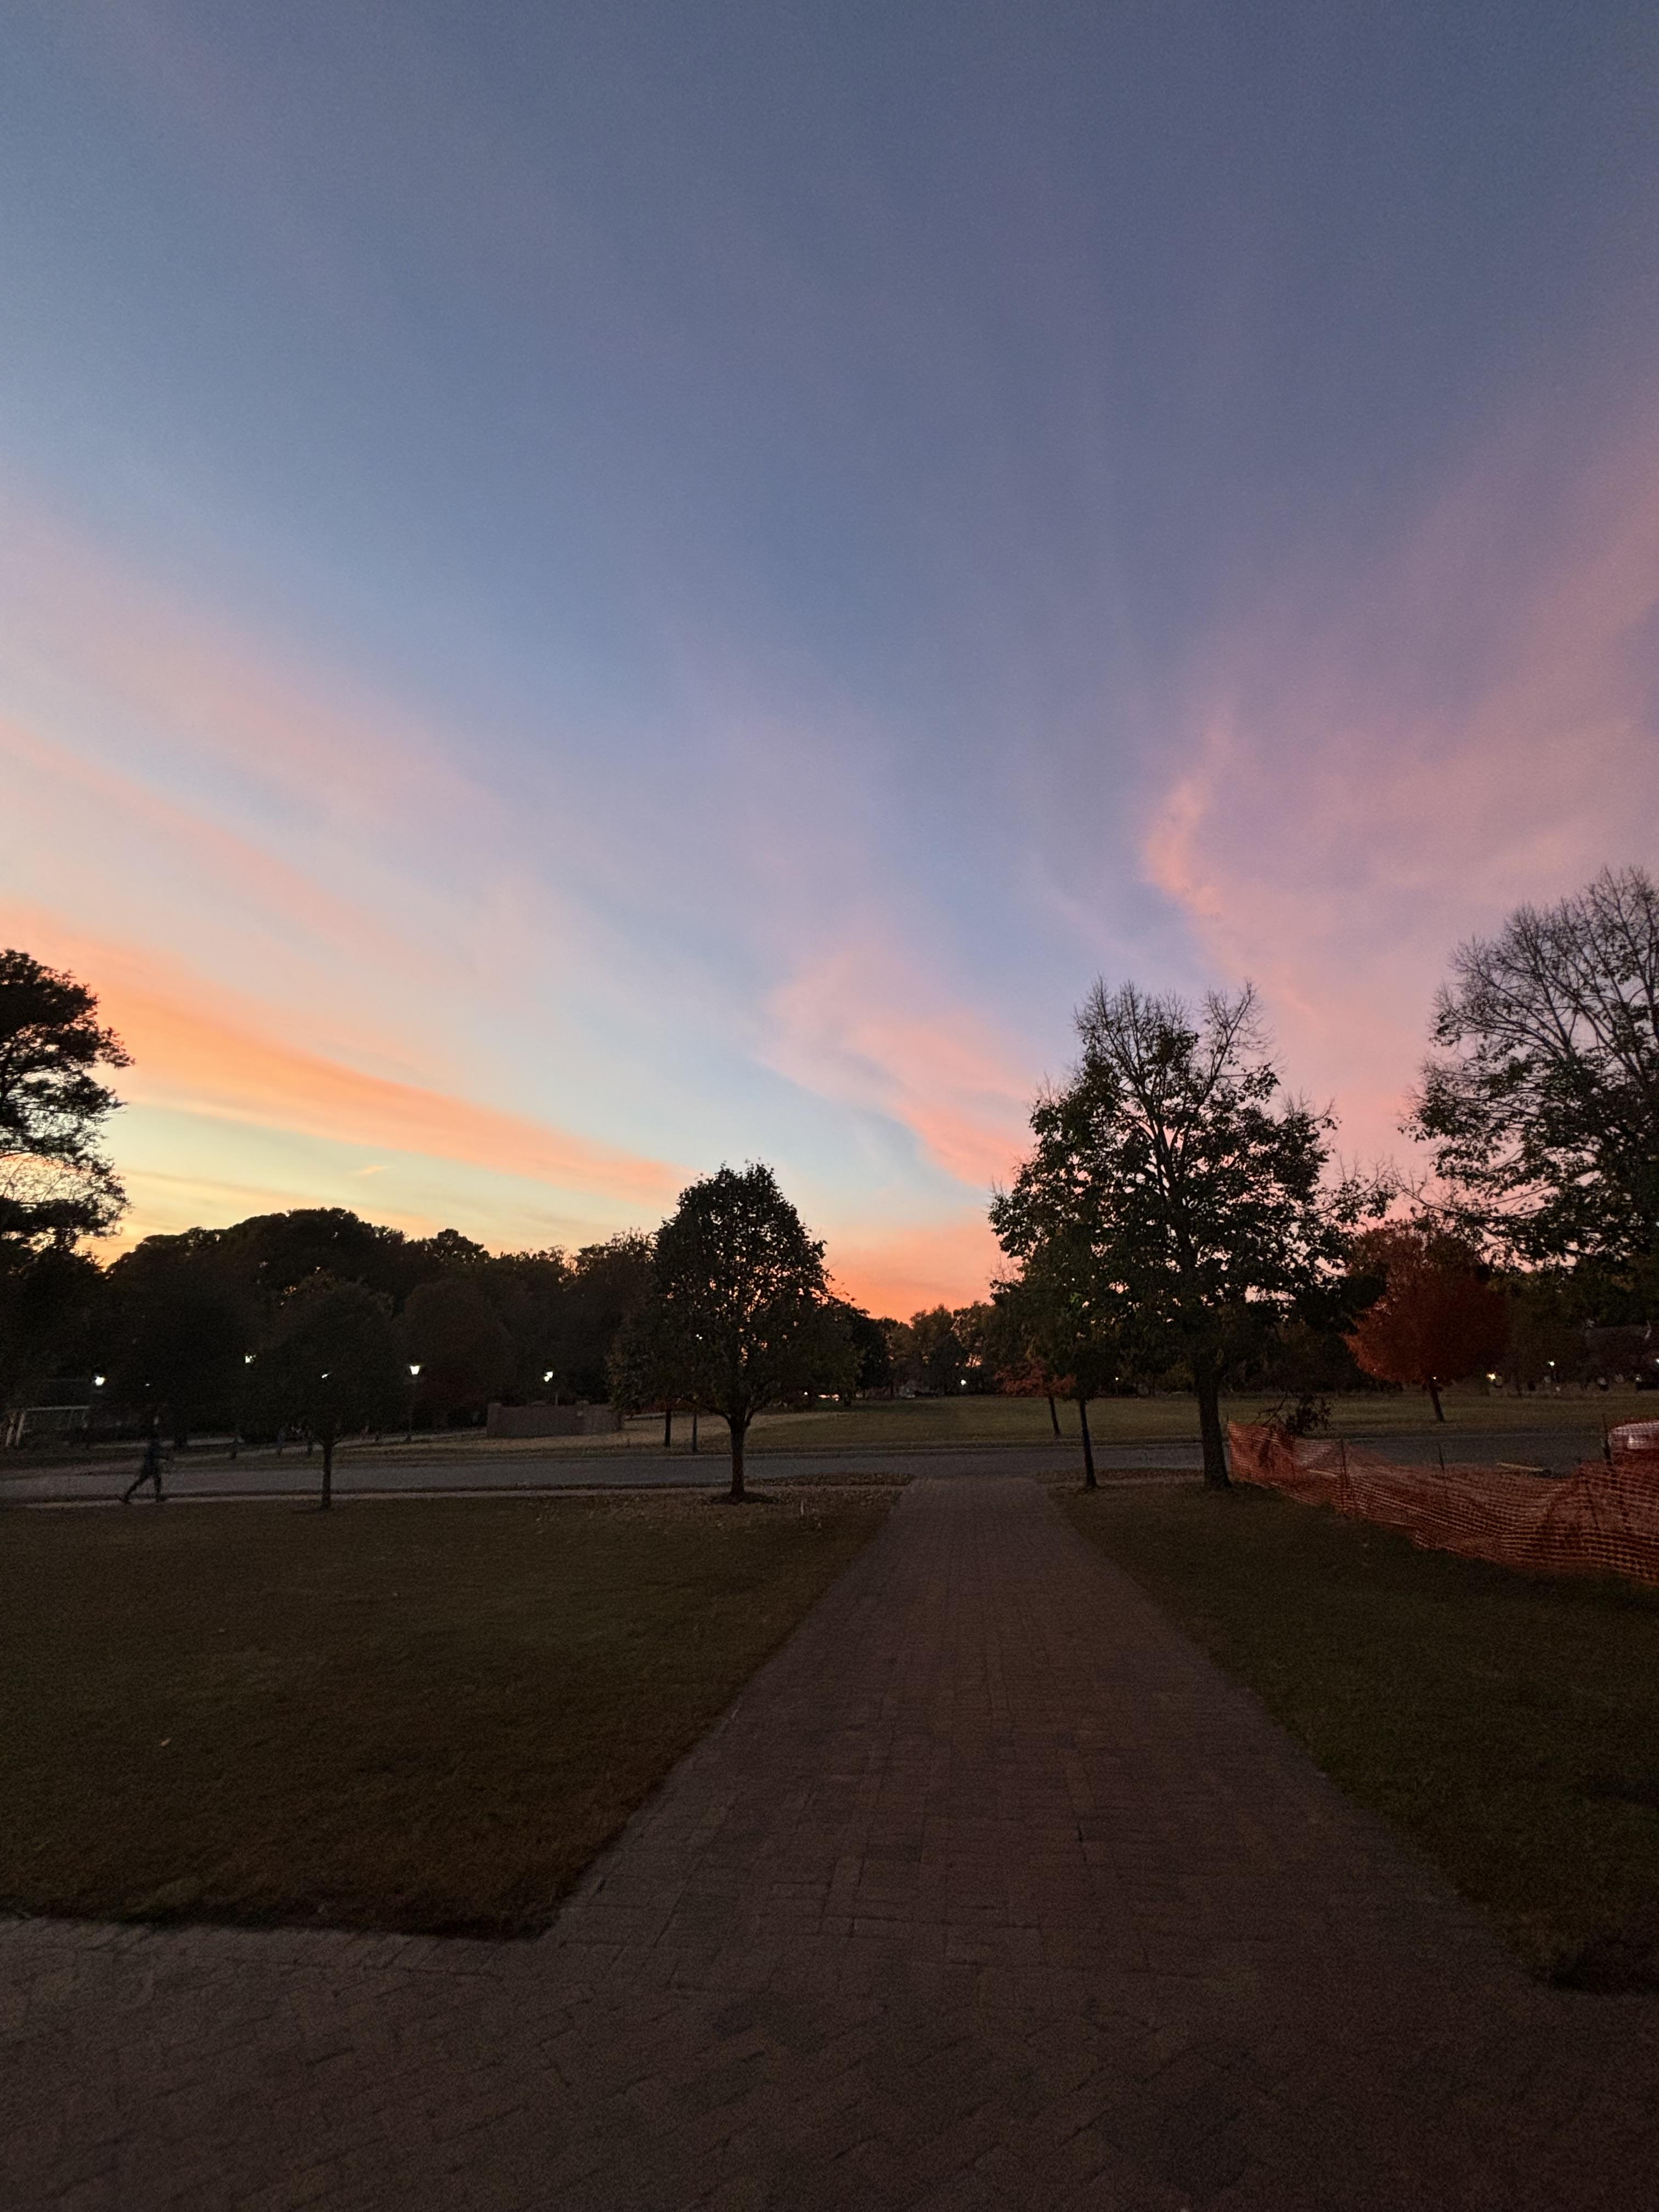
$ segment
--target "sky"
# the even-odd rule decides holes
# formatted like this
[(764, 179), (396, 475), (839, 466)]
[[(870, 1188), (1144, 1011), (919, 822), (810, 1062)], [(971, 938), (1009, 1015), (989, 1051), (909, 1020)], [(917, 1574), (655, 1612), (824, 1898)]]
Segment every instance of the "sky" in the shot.
[(663, 1218), (684, 1182), (726, 1162), (770, 1162), (848, 1294), (885, 1313), (981, 1296), (998, 1261), (984, 1207), (1021, 1157), (1033, 1097), (1072, 1061), (1073, 1012), (1097, 977), (1189, 994), (1255, 981), (1288, 1088), (1336, 1108), (1346, 1158), (1413, 1163), (1398, 1127), (1454, 946), (1612, 866), (1654, 862), (1659, 800), (1659, 15), (1640, 5), (1410, 4), (726, 0), (11, 0), (0, 112), (0, 936), (88, 981), (133, 1055), (112, 1139), (135, 1237), (295, 1205), (341, 1205), (417, 1232), (449, 1224), (495, 1249), (577, 1245)]

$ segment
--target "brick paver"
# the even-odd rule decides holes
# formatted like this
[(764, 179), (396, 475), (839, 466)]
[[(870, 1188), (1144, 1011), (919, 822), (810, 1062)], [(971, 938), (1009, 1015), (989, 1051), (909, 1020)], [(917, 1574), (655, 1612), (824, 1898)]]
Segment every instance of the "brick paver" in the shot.
[(1294, 2208), (1626, 2208), (1650, 2203), (1659, 2122), (1659, 2003), (1539, 1990), (1437, 1879), (1338, 1796), (1261, 1712), (1066, 1527), (1030, 1480), (917, 1482), (880, 1536), (589, 1876), (547, 1938), (515, 1946), (203, 1929), (161, 1933), (23, 1921), (0, 1929), (0, 2124), (6, 2206), (145, 2212), (150, 2208), (622, 2207), (1098, 2207), (1294, 2212)]

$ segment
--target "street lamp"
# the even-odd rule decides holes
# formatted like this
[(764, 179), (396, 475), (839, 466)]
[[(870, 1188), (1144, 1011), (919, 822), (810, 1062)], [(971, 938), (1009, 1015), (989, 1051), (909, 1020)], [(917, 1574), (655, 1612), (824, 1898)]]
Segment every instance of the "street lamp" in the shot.
[(406, 1429), (406, 1443), (412, 1443), (412, 1426), (416, 1393), (416, 1384), (422, 1370), (422, 1363), (409, 1363), (408, 1368), (410, 1382), (408, 1424)]

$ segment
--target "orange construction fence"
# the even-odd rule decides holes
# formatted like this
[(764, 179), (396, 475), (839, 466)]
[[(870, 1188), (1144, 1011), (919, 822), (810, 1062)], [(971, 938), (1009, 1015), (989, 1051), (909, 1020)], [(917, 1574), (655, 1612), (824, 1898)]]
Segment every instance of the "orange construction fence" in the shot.
[(1607, 1460), (1583, 1463), (1565, 1479), (1472, 1463), (1421, 1466), (1391, 1462), (1375, 1451), (1340, 1440), (1293, 1437), (1278, 1426), (1232, 1425), (1230, 1433), (1234, 1477), (1400, 1531), (1421, 1547), (1444, 1550), (1525, 1571), (1556, 1574), (1613, 1574), (1659, 1586), (1659, 1424), (1645, 1423), (1612, 1431)]

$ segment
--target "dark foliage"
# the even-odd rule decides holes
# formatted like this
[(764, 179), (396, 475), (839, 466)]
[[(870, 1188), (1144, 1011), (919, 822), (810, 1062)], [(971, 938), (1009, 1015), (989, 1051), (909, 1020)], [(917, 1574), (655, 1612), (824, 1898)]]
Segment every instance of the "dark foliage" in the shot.
[(811, 1239), (768, 1167), (753, 1164), (741, 1171), (726, 1168), (687, 1188), (656, 1237), (650, 1294), (623, 1350), (622, 1367), (652, 1381), (666, 1401), (709, 1407), (725, 1415), (731, 1437), (731, 1496), (744, 1498), (744, 1452), (747, 1431), (755, 1413), (798, 1394), (840, 1383), (853, 1370), (850, 1340), (833, 1310), (824, 1274), (822, 1243)]
[(1453, 959), (1453, 982), (1438, 999), (1433, 1038), (1443, 1054), (1426, 1063), (1407, 1132), (1435, 1146), (1436, 1164), (1471, 1226), (1525, 1263), (1584, 1260), (1617, 1278), (1641, 1270), (1650, 1287), (1659, 1249), (1659, 889), (1642, 869), (1603, 872), (1583, 892), (1548, 909), (1521, 907), (1495, 938), (1464, 945)]
[(1252, 994), (1209, 997), (1195, 1014), (1181, 1000), (1098, 986), (1078, 1017), (1083, 1054), (1070, 1085), (1040, 1099), (1031, 1115), (1036, 1149), (990, 1215), (1003, 1249), (1023, 1267), (1053, 1271), (1087, 1303), (1090, 1332), (1120, 1344), (1124, 1362), (1148, 1368), (1184, 1362), (1198, 1400), (1206, 1480), (1227, 1482), (1218, 1404), (1220, 1383), (1236, 1332), (1261, 1312), (1287, 1319), (1304, 1300), (1320, 1297), (1342, 1267), (1347, 1230), (1382, 1194), (1353, 1181), (1327, 1184), (1331, 1119), (1296, 1101), (1278, 1104), (1279, 1081), (1257, 1033)]

